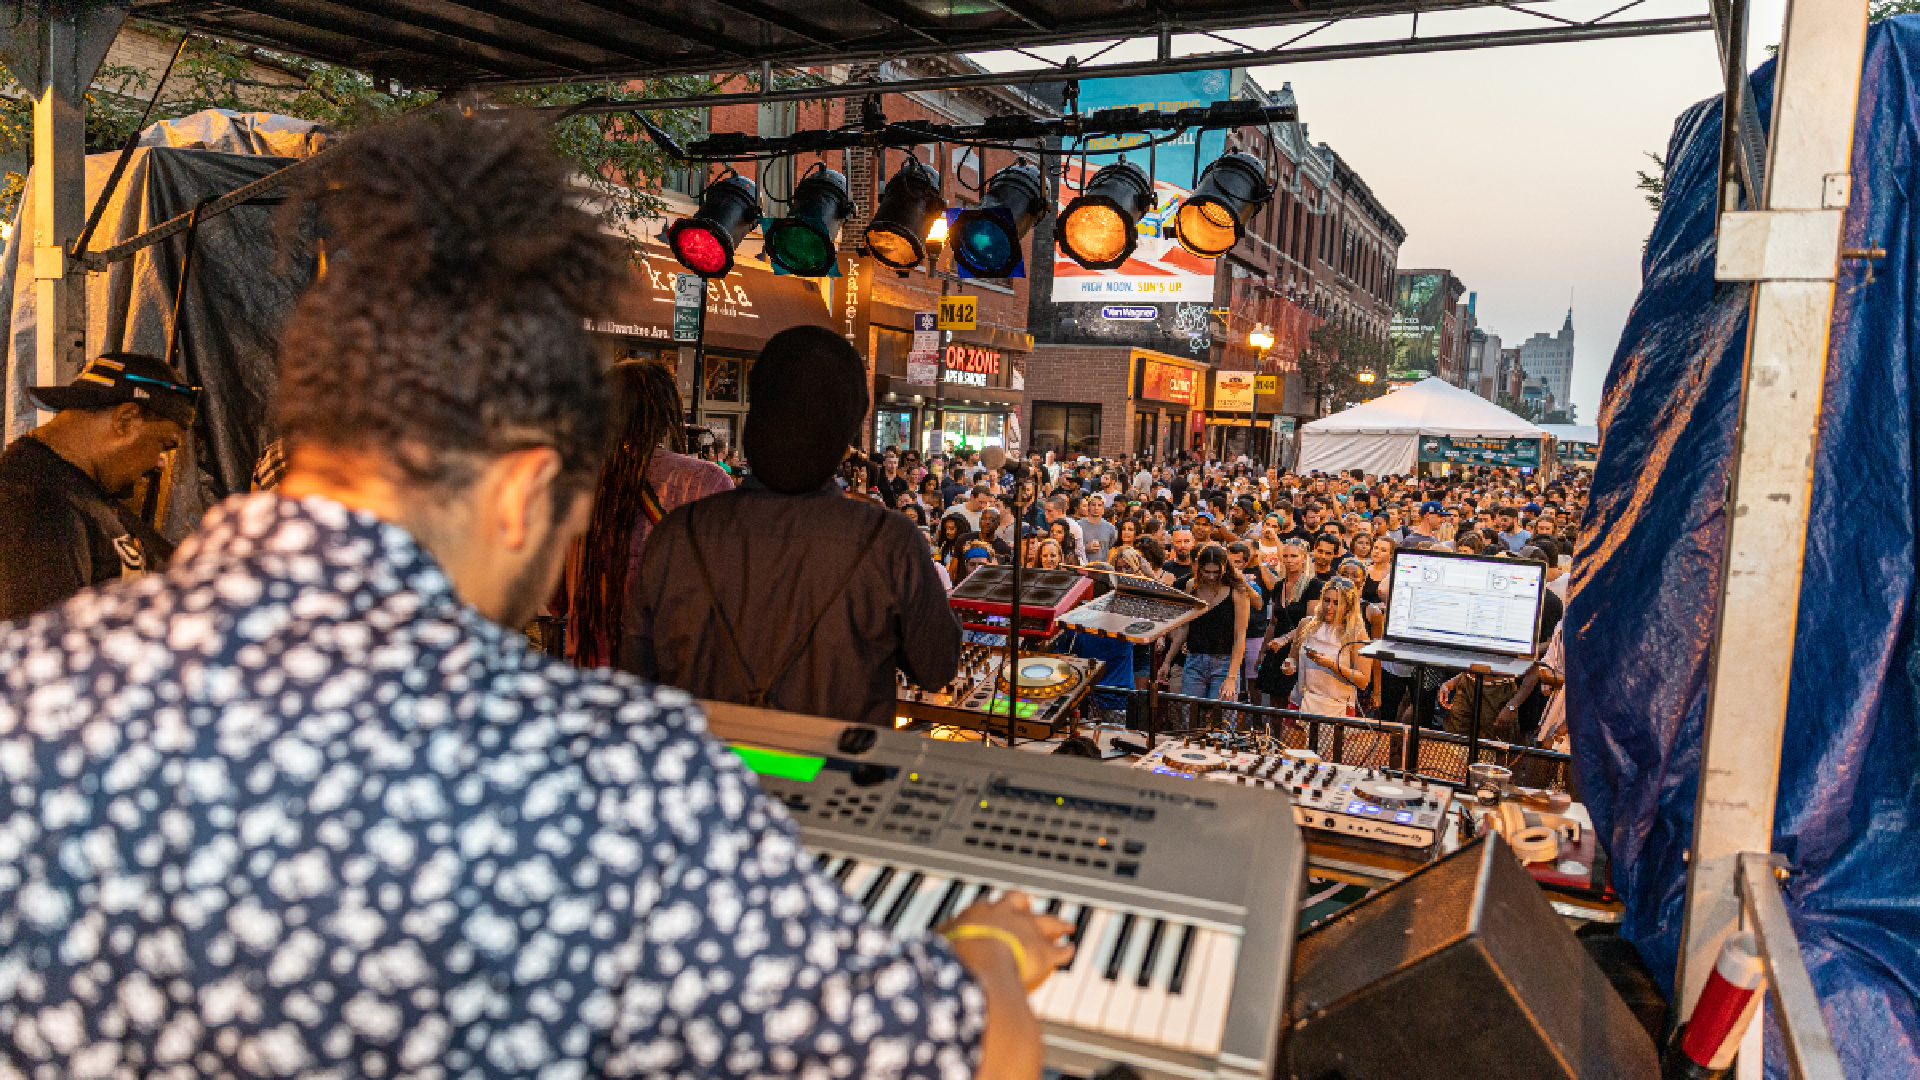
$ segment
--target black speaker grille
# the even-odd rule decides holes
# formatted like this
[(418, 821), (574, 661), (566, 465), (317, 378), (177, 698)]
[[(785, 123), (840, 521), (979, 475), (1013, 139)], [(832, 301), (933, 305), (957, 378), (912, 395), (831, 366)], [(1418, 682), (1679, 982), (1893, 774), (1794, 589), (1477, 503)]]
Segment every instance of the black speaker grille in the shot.
[(1470, 913), (1478, 887), (1481, 855), (1462, 854), (1421, 869), (1303, 936), (1296, 945), (1294, 982), (1289, 1005), (1290, 1023), (1332, 1006), (1390, 974), (1462, 940), (1470, 931)]

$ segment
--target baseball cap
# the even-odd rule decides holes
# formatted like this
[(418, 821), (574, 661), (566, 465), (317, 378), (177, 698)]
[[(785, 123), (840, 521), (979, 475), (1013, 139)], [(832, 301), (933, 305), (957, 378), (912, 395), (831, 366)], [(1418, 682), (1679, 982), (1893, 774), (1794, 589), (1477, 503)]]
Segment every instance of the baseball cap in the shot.
[(1423, 515), (1428, 514), (1442, 515), (1446, 513), (1445, 508), (1441, 502), (1437, 500), (1430, 500), (1423, 504), (1420, 511)]
[(96, 409), (134, 402), (156, 415), (174, 421), (184, 428), (192, 427), (202, 389), (192, 385), (159, 358), (137, 353), (106, 353), (92, 360), (73, 382), (63, 387), (32, 387), (27, 393), (39, 408), (55, 412), (73, 409)]
[(1541, 512), (1541, 506), (1533, 502), (1529, 502), (1523, 508), (1524, 512), (1530, 514), (1537, 514)]

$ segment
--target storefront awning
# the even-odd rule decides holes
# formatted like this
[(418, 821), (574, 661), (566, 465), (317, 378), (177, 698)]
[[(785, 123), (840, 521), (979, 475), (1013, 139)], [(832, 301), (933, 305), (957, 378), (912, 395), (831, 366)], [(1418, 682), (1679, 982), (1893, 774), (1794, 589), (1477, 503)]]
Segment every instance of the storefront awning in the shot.
[[(853, 291), (856, 305), (868, 290), (860, 287), (860, 275), (816, 280), (782, 275), (741, 260), (724, 279), (708, 282), (705, 343), (710, 348), (756, 353), (773, 334), (793, 326), (816, 325), (839, 329), (838, 312), (829, 312), (829, 291), (844, 296)], [(684, 272), (665, 247), (644, 245), (630, 285), (618, 298), (612, 318), (592, 324), (595, 331), (640, 338), (666, 346), (694, 343), (673, 341), (673, 291), (676, 274)]]

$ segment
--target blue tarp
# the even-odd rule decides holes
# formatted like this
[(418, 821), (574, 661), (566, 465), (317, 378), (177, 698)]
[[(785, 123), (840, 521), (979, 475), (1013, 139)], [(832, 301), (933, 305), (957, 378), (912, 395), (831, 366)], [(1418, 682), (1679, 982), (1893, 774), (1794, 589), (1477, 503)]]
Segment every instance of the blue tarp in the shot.
[[(1854, 142), (1846, 248), (1884, 247), (1869, 285), (1865, 262), (1846, 261), (1837, 286), (1773, 844), (1795, 867), (1786, 891), (1803, 952), (1849, 1077), (1920, 1077), (1920, 833), (1909, 819), (1920, 805), (1920, 752), (1915, 713), (1920, 667), (1913, 628), (1920, 430), (1914, 411), (1917, 386), (1915, 236), (1920, 233), (1920, 16), (1878, 22), (1870, 28)], [(1722, 106), (1714, 99), (1681, 116), (1670, 145), (1666, 199), (1646, 252), (1643, 287), (1608, 376), (1601, 420), (1603, 443), (1566, 619), (1570, 709), (1577, 773), (1628, 907), (1624, 930), (1671, 992), (1683, 921), (1686, 852), (1693, 826), (1711, 637), (1746, 335), (1749, 286), (1715, 284), (1713, 222)], [(1771, 116), (1774, 66), (1770, 61), (1752, 79), (1762, 117)], [(1770, 1024), (1769, 1075), (1784, 1075), (1776, 1027)]]

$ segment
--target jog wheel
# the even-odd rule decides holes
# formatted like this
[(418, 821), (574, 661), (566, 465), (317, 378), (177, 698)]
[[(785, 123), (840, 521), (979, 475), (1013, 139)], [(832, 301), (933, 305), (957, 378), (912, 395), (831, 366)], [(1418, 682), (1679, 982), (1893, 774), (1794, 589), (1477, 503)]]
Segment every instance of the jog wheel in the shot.
[[(1039, 656), (1021, 657), (1016, 666), (1019, 677), (1018, 697), (1026, 700), (1054, 698), (1072, 691), (1081, 681), (1081, 672), (1064, 659)], [(1003, 666), (998, 682), (1004, 692), (1008, 683)]]
[(1207, 750), (1189, 747), (1163, 752), (1162, 762), (1168, 768), (1194, 775), (1225, 769), (1229, 759), (1224, 755)]
[(1387, 781), (1365, 781), (1355, 785), (1354, 790), (1358, 796), (1384, 809), (1398, 809), (1420, 804), (1424, 798), (1424, 791), (1410, 785)]

